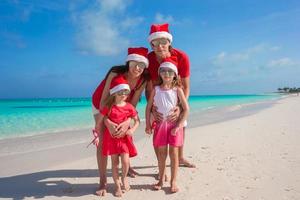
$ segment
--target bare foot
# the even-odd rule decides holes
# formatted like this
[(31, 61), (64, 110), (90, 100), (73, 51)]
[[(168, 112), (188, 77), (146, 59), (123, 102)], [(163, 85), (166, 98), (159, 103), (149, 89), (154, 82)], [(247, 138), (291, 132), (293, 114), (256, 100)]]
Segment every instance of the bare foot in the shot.
[(138, 171), (137, 173), (131, 166), (128, 171), (128, 176), (132, 178), (134, 178), (138, 175)]
[(114, 195), (117, 197), (122, 197), (122, 192), (120, 184), (118, 187), (117, 185)]
[(130, 185), (127, 178), (124, 178), (122, 181), (123, 189), (125, 192), (129, 191), (130, 189)]
[(171, 184), (170, 192), (172, 193), (176, 193), (180, 190), (179, 189), (176, 185), (177, 184), (173, 184), (172, 186)]
[(196, 165), (190, 162), (184, 158), (182, 158), (181, 160), (180, 158), (179, 165), (181, 166), (191, 168), (196, 168)]
[(161, 190), (163, 185), (163, 183), (161, 182), (156, 183), (158, 184), (153, 185), (153, 189), (156, 190)]
[(106, 194), (106, 184), (100, 184), (99, 188), (98, 189), (95, 193), (97, 196), (105, 196)]

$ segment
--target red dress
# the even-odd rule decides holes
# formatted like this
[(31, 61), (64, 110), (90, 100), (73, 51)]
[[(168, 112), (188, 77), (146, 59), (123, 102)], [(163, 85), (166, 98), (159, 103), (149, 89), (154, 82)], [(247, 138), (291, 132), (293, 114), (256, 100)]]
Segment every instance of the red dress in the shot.
[[(137, 151), (133, 143), (133, 140), (131, 136), (127, 135), (126, 135), (122, 138), (113, 138), (109, 132), (110, 131), (106, 128), (105, 127), (103, 138), (102, 152), (105, 156), (117, 154), (128, 153), (130, 157), (133, 157), (137, 155)], [(126, 103), (126, 105), (121, 107), (114, 105), (112, 107), (110, 113), (107, 107), (105, 107), (101, 110), (101, 114), (105, 116), (108, 116), (109, 119), (115, 123), (119, 124), (130, 118), (137, 116), (137, 112), (135, 108), (129, 103)]]

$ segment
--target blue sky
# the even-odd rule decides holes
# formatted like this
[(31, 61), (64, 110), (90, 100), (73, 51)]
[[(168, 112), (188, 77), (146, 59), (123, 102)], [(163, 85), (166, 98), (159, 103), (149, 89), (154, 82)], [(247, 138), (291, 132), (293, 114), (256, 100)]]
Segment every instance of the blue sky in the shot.
[(74, 0), (47, 1), (31, 0), (0, 0), (0, 98), (76, 97), (86, 97), (90, 96), (109, 68), (114, 65), (123, 64), (127, 54), (127, 46), (143, 46), (150, 47), (146, 40), (152, 23), (170, 22), (170, 30), (174, 38), (173, 46), (183, 50), (189, 55), (191, 62), (191, 93), (203, 95), (212, 94), (231, 94), (271, 92), (282, 86), (300, 87), (300, 1), (296, 0), (243, 0), (208, 0), (176, 1), (100, 0), (96, 1)]

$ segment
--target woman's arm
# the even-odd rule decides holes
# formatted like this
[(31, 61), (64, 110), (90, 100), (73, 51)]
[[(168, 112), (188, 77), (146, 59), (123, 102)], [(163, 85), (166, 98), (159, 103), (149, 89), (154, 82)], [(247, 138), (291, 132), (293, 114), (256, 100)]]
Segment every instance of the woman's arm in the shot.
[(146, 119), (146, 126), (145, 131), (147, 134), (151, 134), (152, 133), (151, 128), (151, 120), (150, 122), (151, 115), (151, 111), (154, 99), (155, 91), (155, 89), (153, 89), (150, 94), (148, 100), (146, 108), (146, 113), (145, 111), (146, 117), (145, 115)]
[(142, 94), (143, 90), (144, 90), (147, 83), (146, 81), (138, 88), (140, 89), (136, 90), (132, 98), (130, 103), (131, 103), (135, 108)]
[(117, 73), (111, 72), (108, 76), (105, 82), (105, 84), (102, 94), (100, 102), (100, 106), (99, 110), (103, 108), (104, 106), (104, 102), (110, 94), (109, 95), (109, 90), (112, 79), (117, 75)]
[(102, 134), (101, 131), (101, 130), (105, 130), (100, 128), (102, 127), (100, 126), (103, 126), (103, 119), (104, 117), (100, 112), (99, 115), (97, 122), (96, 120), (95, 129), (95, 130), (98, 134)]
[(183, 91), (187, 101), (189, 99), (190, 91), (190, 77), (185, 77), (187, 78), (182, 78), (181, 81), (182, 81)]
[[(109, 90), (112, 79), (117, 75), (117, 73), (111, 72), (108, 76), (105, 82), (105, 84), (104, 89), (103, 89), (101, 98), (100, 103), (99, 110), (100, 110), (105, 106), (104, 103), (104, 102), (110, 94), (109, 95)], [(114, 134), (116, 132), (116, 128), (117, 124), (113, 123), (112, 121), (107, 118), (104, 118), (104, 123), (108, 129), (109, 129), (110, 133)]]
[(134, 125), (126, 131), (126, 135), (133, 135), (133, 134), (136, 130), (138, 127), (140, 123), (140, 119), (139, 119), (138, 115), (134, 116), (136, 117), (130, 118), (134, 120)]

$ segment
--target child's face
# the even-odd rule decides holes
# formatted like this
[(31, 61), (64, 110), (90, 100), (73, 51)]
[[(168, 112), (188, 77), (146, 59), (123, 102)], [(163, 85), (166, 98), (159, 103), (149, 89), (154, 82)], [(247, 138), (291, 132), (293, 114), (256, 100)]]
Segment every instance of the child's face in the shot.
[(130, 91), (128, 90), (121, 90), (115, 93), (115, 97), (117, 102), (121, 101), (125, 101), (130, 93)]
[(172, 81), (176, 75), (175, 74), (175, 73), (172, 69), (168, 68), (161, 68), (159, 71), (159, 73), (163, 81), (166, 82)]

